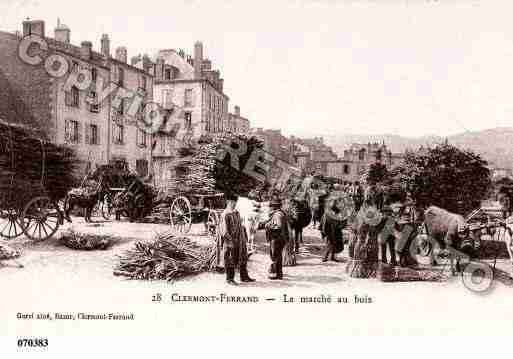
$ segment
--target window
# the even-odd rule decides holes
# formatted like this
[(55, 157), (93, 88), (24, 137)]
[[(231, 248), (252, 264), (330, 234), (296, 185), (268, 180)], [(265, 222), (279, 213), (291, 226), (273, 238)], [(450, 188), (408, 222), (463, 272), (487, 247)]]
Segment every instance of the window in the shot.
[(170, 90), (163, 90), (162, 95), (163, 100), (163, 104), (166, 109), (170, 109), (173, 108), (173, 94), (172, 90), (168, 89)]
[(113, 139), (115, 144), (124, 144), (124, 126), (121, 124), (114, 124), (113, 135)]
[(349, 164), (348, 166), (347, 164), (343, 166), (343, 172), (344, 174), (348, 174), (350, 173), (350, 169)]
[(138, 159), (140, 160), (136, 160), (136, 170), (137, 174), (141, 177), (146, 177), (148, 174), (148, 161), (144, 159)]
[(136, 139), (138, 147), (146, 147), (147, 145), (147, 136), (146, 132), (142, 129), (137, 129), (137, 139)]
[(90, 112), (99, 113), (100, 109), (96, 92), (92, 91), (89, 94), (89, 110)]
[(65, 142), (70, 143), (75, 143), (75, 144), (79, 142), (79, 125), (78, 121), (70, 120), (66, 120), (65, 123)]
[(383, 151), (380, 150), (376, 151), (376, 159), (377, 161), (381, 161), (382, 157), (382, 152)]
[(119, 107), (118, 107), (117, 111), (118, 115), (124, 115), (125, 104), (125, 100), (123, 97), (120, 101)]
[(142, 86), (141, 86), (143, 90), (144, 88), (145, 92), (147, 89), (147, 80), (146, 76), (142, 75)]
[(67, 106), (74, 107), (79, 107), (79, 102), (80, 96), (78, 88), (74, 86), (73, 86), (70, 91), (65, 93), (65, 102)]
[(86, 144), (96, 145), (99, 143), (98, 138), (98, 126), (93, 124), (92, 124), (88, 126), (86, 133)]
[(191, 89), (187, 89), (185, 90), (184, 99), (184, 106), (188, 107), (193, 106), (193, 90)]
[(118, 67), (118, 85), (121, 87), (125, 86), (124, 85), (124, 69), (120, 67), (119, 69)]
[(185, 112), (184, 115), (184, 125), (187, 130), (191, 130), (192, 128), (192, 116), (191, 112)]
[(172, 74), (171, 69), (165, 69), (165, 80), (171, 80), (172, 78)]
[(361, 149), (359, 152), (359, 159), (360, 161), (364, 161), (365, 155), (365, 149)]
[(91, 71), (91, 78), (92, 82), (96, 83), (98, 75), (97, 69), (96, 68), (92, 68)]

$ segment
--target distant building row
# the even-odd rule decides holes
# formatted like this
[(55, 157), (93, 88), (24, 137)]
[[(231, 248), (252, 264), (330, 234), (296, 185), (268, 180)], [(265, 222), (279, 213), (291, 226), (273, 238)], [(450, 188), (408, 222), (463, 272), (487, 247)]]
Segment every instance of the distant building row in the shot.
[(370, 164), (376, 162), (380, 162), (391, 168), (401, 163), (404, 157), (403, 154), (395, 154), (390, 151), (384, 143), (352, 144), (349, 149), (345, 150), (342, 159), (337, 155), (330, 146), (326, 145), (322, 137), (316, 137), (308, 139), (300, 138), (293, 136), (289, 138), (282, 135), (280, 130), (265, 130), (261, 128), (257, 128), (253, 130), (253, 134), (264, 140), (266, 151), (300, 169), (305, 173), (315, 172), (328, 177), (332, 177), (347, 181), (358, 181)]

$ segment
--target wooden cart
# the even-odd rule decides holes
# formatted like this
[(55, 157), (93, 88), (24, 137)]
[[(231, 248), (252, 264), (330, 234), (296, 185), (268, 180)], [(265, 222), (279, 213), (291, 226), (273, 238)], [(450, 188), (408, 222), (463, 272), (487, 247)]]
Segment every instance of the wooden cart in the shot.
[(208, 234), (215, 237), (219, 220), (219, 216), (225, 207), (224, 193), (206, 194), (185, 194), (176, 196), (171, 203), (170, 214), (170, 222), (173, 230), (179, 233), (185, 234), (189, 232), (191, 227), (192, 223), (199, 223), (204, 222), (206, 230)]

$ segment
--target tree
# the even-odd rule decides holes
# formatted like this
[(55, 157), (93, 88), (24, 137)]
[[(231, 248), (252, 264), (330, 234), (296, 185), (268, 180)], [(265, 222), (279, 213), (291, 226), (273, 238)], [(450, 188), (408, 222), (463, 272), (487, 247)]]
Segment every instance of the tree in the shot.
[(368, 171), (367, 178), (367, 182), (370, 184), (375, 184), (381, 182), (386, 179), (388, 175), (388, 171), (386, 165), (385, 165), (380, 162), (375, 162), (370, 165)]
[(415, 152), (410, 152), (406, 154), (403, 166), (396, 171), (396, 179), (409, 191), (417, 205), (424, 206), (435, 205), (455, 213), (466, 214), (480, 205), (480, 203), (487, 195), (491, 186), (491, 179), (490, 172), (487, 166), (487, 162), (478, 155), (469, 150), (461, 150), (456, 147), (445, 143), (429, 149)]

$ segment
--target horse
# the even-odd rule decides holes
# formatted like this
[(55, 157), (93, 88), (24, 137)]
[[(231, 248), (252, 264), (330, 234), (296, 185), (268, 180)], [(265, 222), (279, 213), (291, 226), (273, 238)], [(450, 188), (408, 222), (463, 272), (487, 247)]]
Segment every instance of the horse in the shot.
[(252, 252), (254, 245), (254, 241), (256, 233), (262, 223), (270, 219), (270, 211), (269, 202), (261, 202), (255, 199), (251, 199), (246, 197), (238, 197), (238, 199), (235, 208), (239, 213), (243, 225), (246, 231), (248, 242), (248, 250)]
[(285, 201), (284, 207), (292, 229), (294, 233), (294, 244), (295, 252), (298, 253), (299, 251), (299, 244), (303, 242), (303, 229), (307, 227), (310, 223), (312, 218), (312, 212), (310, 208), (308, 200), (304, 199), (293, 198)]
[(66, 196), (64, 201), (65, 205), (65, 216), (69, 221), (70, 216), (70, 212), (77, 206), (81, 208), (85, 209), (85, 213), (84, 217), (86, 222), (91, 222), (91, 218), (92, 212), (96, 204), (103, 198), (107, 191), (108, 185), (107, 187), (106, 182), (103, 176), (101, 176), (94, 190), (90, 192), (88, 192), (82, 188), (75, 188), (69, 191)]

